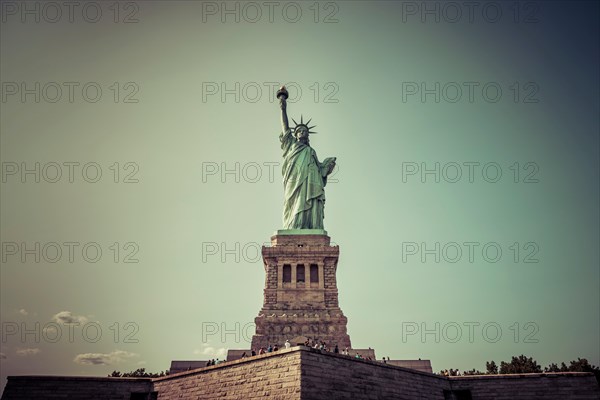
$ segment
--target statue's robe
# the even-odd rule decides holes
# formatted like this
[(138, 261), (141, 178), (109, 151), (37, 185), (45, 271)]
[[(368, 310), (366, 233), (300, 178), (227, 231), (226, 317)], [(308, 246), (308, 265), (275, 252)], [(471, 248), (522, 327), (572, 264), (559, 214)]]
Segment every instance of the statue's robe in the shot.
[(299, 142), (294, 136), (293, 132), (289, 129), (280, 135), (281, 146), (284, 160), (282, 169), (284, 188), (283, 229), (323, 229), (325, 195), (324, 190), (327, 180), (328, 166), (319, 162), (315, 150), (308, 144)]

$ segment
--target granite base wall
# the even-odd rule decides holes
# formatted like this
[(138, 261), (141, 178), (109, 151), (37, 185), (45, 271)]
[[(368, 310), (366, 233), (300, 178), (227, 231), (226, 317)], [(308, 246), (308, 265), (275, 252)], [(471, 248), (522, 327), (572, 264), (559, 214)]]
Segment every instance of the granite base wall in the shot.
[(140, 397), (132, 397), (132, 393), (153, 393), (158, 400), (193, 399), (216, 399), (243, 400), (267, 397), (274, 400), (394, 399), (399, 400), (439, 400), (458, 399), (459, 391), (469, 390), (472, 400), (600, 400), (600, 389), (594, 375), (590, 373), (564, 373), (446, 377), (374, 361), (368, 361), (300, 346), (254, 357), (246, 358), (154, 379), (32, 376), (9, 377), (1, 400), (68, 399), (132, 400)]
[(216, 398), (230, 400), (263, 398), (267, 397), (274, 400), (291, 400), (300, 399), (300, 374), (301, 352), (296, 349), (290, 349), (225, 363), (192, 371), (185, 372), (154, 380), (154, 390), (158, 392), (158, 400), (203, 399), (211, 399)]
[(335, 399), (386, 399), (409, 400), (438, 400), (455, 399), (458, 391), (469, 390), (472, 400), (600, 400), (600, 388), (593, 374), (589, 373), (560, 373), (538, 374), (469, 376), (459, 377), (446, 377), (377, 362), (366, 361), (328, 353), (320, 355), (317, 350), (307, 349), (301, 352), (302, 377), (301, 386), (302, 400)]
[(596, 379), (592, 374), (572, 373), (531, 374), (497, 375), (450, 377), (451, 386), (452, 390), (469, 389), (473, 399), (492, 399), (497, 400), (528, 399), (560, 400), (567, 399), (596, 400), (600, 399), (600, 388)]
[(36, 399), (47, 400), (61, 399), (78, 400), (130, 400), (132, 393), (151, 393), (153, 384), (151, 378), (125, 378), (91, 377), (45, 376), (9, 376), (1, 400), (32, 400)]
[(342, 355), (328, 354), (320, 354), (317, 350), (308, 349), (301, 352), (302, 362), (302, 373), (301, 384), (302, 400), (333, 399), (355, 399), (444, 400), (443, 389), (450, 390), (450, 381), (445, 377), (381, 363), (377, 361), (368, 361)]

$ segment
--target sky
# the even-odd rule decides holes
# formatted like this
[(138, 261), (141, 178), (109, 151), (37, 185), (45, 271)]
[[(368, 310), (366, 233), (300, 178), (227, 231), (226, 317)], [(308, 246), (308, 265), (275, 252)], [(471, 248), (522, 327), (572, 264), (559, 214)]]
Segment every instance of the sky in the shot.
[(598, 2), (447, 2), (431, 1), (243, 2), (157, 1), (56, 3), (3, 1), (0, 30), (1, 119), (1, 302), (0, 385), (12, 374), (100, 375), (143, 368), (154, 372), (168, 369), (171, 360), (223, 359), (227, 349), (247, 349), (263, 299), (264, 271), (259, 250), (282, 225), (283, 192), (276, 89), (284, 83), (289, 89), (288, 114), (296, 120), (302, 116), (318, 126), (310, 142), (320, 158), (337, 157), (337, 166), (326, 187), (325, 228), (340, 252), (337, 274), (340, 306), (348, 318), (348, 331), (354, 348), (374, 348), (378, 358), (431, 360), (434, 371), (450, 368), (485, 370), (486, 360), (505, 361), (523, 353), (544, 365), (583, 358), (600, 365), (599, 153)]

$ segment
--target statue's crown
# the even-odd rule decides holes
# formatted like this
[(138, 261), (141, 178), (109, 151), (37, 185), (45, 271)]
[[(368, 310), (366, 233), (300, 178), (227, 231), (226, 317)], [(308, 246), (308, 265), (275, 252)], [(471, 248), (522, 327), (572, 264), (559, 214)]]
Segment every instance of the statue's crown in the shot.
[(305, 127), (307, 130), (309, 134), (315, 134), (318, 132), (311, 131), (312, 128), (316, 127), (316, 125), (312, 126), (309, 127), (308, 125), (312, 119), (309, 119), (305, 124), (303, 121), (303, 117), (301, 114), (301, 121), (299, 125), (292, 117), (292, 121), (293, 121), (295, 125), (294, 130), (295, 131), (300, 127)]

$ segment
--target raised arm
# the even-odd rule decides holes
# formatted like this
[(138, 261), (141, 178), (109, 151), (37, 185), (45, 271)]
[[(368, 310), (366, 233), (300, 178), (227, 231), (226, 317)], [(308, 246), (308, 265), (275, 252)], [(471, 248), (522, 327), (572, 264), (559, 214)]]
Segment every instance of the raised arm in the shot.
[(287, 114), (286, 110), (287, 106), (287, 102), (286, 101), (288, 97), (288, 93), (284, 85), (277, 91), (277, 97), (279, 100), (281, 111), (281, 115), (282, 133), (285, 134), (289, 130), (289, 126)]

